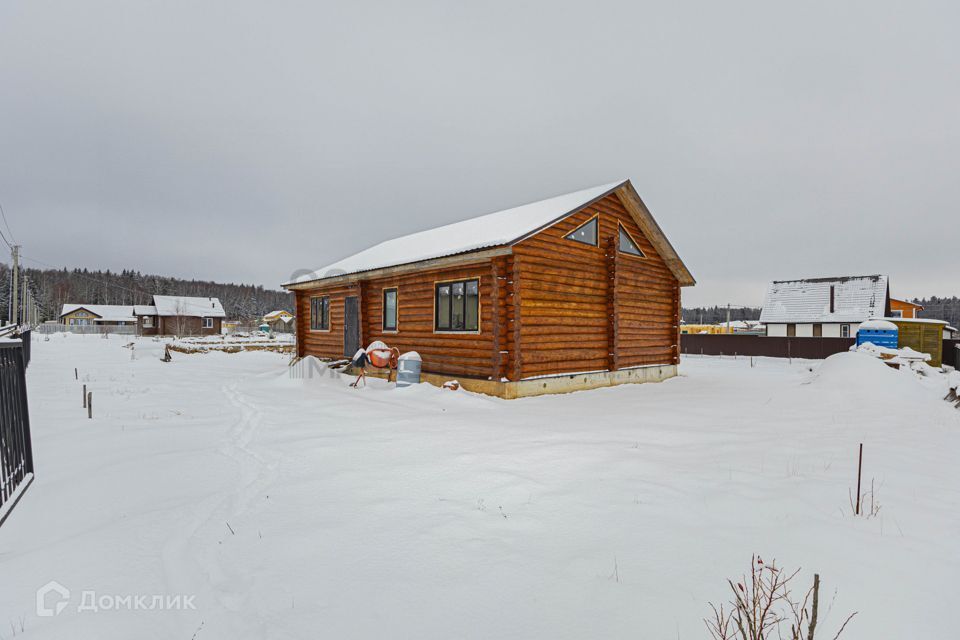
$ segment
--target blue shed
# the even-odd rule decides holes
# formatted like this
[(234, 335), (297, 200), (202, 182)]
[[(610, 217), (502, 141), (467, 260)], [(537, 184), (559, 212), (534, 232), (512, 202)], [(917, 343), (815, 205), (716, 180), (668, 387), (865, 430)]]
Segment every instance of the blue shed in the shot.
[(859, 325), (856, 338), (856, 343), (858, 346), (868, 342), (880, 347), (885, 347), (893, 349), (898, 348), (898, 328), (896, 324), (885, 320), (875, 319), (871, 319)]

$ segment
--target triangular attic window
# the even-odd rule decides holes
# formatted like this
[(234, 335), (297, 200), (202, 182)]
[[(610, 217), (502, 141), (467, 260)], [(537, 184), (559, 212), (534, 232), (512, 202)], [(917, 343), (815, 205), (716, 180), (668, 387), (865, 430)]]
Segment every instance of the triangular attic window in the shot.
[(624, 253), (641, 257), (646, 257), (631, 237), (621, 225), (619, 228), (619, 250)]
[(591, 219), (564, 237), (567, 239), (593, 246), (598, 246), (598, 216)]

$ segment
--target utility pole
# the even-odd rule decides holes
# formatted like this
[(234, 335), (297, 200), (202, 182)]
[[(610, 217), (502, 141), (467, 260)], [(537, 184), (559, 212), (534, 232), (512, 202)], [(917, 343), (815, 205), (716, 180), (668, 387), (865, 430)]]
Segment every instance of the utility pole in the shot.
[(726, 321), (726, 329), (727, 329), (726, 333), (732, 333), (730, 325), (731, 320), (730, 307), (730, 303), (727, 304)]
[(26, 313), (28, 301), (27, 302), (28, 285), (27, 278), (25, 274), (22, 279), (23, 283), (22, 288), (23, 286), (22, 297), (20, 303), (20, 309), (19, 320), (18, 324), (23, 324), (26, 319)]
[[(28, 287), (27, 288), (25, 299), (24, 319), (28, 328), (32, 328), (32, 315), (34, 303), (32, 290)], [(25, 276), (25, 285), (28, 282)]]
[(13, 324), (17, 324), (19, 316), (18, 308), (19, 300), (18, 296), (19, 290), (19, 254), (20, 246), (15, 244), (12, 248), (12, 271), (13, 275), (12, 290), (12, 304), (10, 316), (10, 320)]

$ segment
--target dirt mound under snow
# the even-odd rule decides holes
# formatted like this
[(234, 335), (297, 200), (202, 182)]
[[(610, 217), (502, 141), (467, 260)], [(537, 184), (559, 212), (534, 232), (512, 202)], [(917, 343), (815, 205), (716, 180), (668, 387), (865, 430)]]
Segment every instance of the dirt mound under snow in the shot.
[(869, 396), (881, 401), (894, 401), (907, 395), (929, 395), (929, 391), (919, 381), (916, 374), (908, 370), (898, 370), (886, 365), (882, 360), (864, 353), (851, 352), (835, 354), (826, 359), (814, 372), (809, 382), (817, 387), (828, 387), (844, 394)]

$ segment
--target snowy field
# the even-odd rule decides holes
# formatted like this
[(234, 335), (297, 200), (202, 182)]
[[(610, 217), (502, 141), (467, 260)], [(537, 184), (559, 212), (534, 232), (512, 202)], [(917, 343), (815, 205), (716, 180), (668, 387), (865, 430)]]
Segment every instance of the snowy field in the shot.
[[(683, 361), (681, 377), (662, 383), (511, 401), (427, 387), (397, 390), (376, 379), (360, 391), (346, 387), (350, 379), (307, 368), (304, 378), (291, 377), (287, 356), (269, 352), (174, 354), (173, 363), (160, 363), (162, 344), (141, 338), (132, 355), (124, 339), (58, 335), (36, 342), (28, 376), (37, 478), (0, 532), (0, 638), (244, 639), (249, 638), (706, 638), (708, 603), (729, 600), (726, 579), (744, 573), (754, 552), (801, 572), (804, 584), (821, 573), (821, 633), (828, 639), (847, 615), (858, 610), (843, 639), (956, 638), (958, 629), (951, 616), (960, 564), (960, 413), (941, 400), (944, 384), (895, 372), (865, 355), (843, 354), (824, 363), (694, 358)], [(874, 518), (853, 517), (848, 496), (856, 481), (856, 451), (863, 441), (865, 484), (874, 478), (880, 510)], [(67, 606), (56, 617), (37, 616), (36, 590), (52, 579), (71, 590)], [(154, 595), (194, 606), (137, 608), (127, 596), (150, 603)], [(94, 419), (80, 407), (83, 382), (94, 394)], [(113, 606), (79, 611), (84, 591)]]

